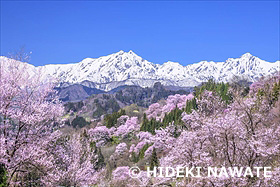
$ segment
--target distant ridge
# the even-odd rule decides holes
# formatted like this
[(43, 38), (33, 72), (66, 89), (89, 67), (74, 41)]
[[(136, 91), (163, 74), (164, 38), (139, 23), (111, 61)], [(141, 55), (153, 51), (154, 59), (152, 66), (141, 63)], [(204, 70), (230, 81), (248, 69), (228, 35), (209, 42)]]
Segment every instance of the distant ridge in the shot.
[[(40, 71), (43, 75), (44, 78), (51, 77), (55, 77), (61, 82), (61, 86), (66, 85), (80, 84), (92, 88), (105, 91), (109, 91), (118, 87), (126, 85), (134, 85), (144, 87), (152, 87), (157, 82), (161, 82), (164, 86), (187, 87), (191, 87), (199, 85), (202, 82), (204, 82), (211, 78), (218, 82), (222, 81), (227, 82), (231, 80), (233, 76), (243, 76), (252, 82), (260, 78), (260, 77), (276, 73), (280, 68), (279, 61), (273, 63), (262, 60), (248, 53), (243, 54), (240, 58), (229, 58), (224, 62), (212, 62), (203, 61), (185, 66), (183, 66), (177, 62), (171, 62), (169, 61), (161, 65), (150, 62), (137, 55), (132, 51), (126, 52), (122, 51), (98, 58), (86, 58), (79, 63), (71, 64), (54, 64), (36, 67), (32, 65), (28, 65), (29, 71), (32, 72)], [(1, 57), (2, 59), (6, 57)]]

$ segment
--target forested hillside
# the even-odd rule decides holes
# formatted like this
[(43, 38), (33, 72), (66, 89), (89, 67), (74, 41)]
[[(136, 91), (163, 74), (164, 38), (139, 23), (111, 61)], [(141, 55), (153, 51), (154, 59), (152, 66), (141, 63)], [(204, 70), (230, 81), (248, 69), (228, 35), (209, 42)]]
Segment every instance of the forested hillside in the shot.
[[(112, 113), (117, 112), (122, 108), (126, 106), (132, 105), (136, 105), (141, 108), (146, 108), (150, 105), (162, 99), (166, 99), (169, 95), (180, 94), (188, 94), (193, 88), (187, 88), (189, 89), (184, 88), (176, 90), (169, 88), (165, 87), (158, 82), (154, 86), (153, 88), (142, 88), (138, 86), (126, 86), (122, 88), (112, 91), (112, 93), (95, 94), (91, 95), (88, 99), (82, 101), (74, 102), (69, 102), (65, 103), (65, 107), (66, 113), (71, 114), (67, 116), (67, 124), (71, 126), (77, 126), (71, 122), (78, 116), (84, 118), (88, 120), (88, 122), (92, 120), (99, 120), (102, 115), (112, 114)], [(86, 126), (82, 125), (80, 126)], [(82, 123), (83, 124), (87, 123)]]

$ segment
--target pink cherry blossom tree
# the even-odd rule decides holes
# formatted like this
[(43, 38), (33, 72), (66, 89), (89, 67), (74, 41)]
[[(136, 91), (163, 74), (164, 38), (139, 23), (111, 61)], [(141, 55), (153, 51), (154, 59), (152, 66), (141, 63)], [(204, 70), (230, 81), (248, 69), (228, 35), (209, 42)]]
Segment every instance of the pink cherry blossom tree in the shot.
[(55, 167), (51, 168), (48, 172), (51, 177), (43, 177), (43, 181), (45, 185), (50, 186), (76, 186), (93, 185), (103, 178), (101, 173), (105, 170), (96, 170), (95, 166), (98, 161), (98, 156), (96, 153), (96, 148), (90, 141), (87, 137), (77, 134), (72, 135), (74, 136), (67, 136), (62, 139), (60, 137), (60, 144), (56, 145), (52, 162)]
[(23, 181), (27, 175), (31, 175), (30, 171), (36, 170), (37, 173), (45, 175), (47, 168), (51, 167), (49, 164), (47, 150), (49, 142), (58, 137), (53, 133), (57, 124), (60, 124), (60, 117), (63, 112), (63, 108), (55, 95), (53, 83), (48, 81), (42, 81), (41, 76), (32, 72), (27, 72), (27, 65), (12, 59), (2, 57), (0, 63), (0, 129), (1, 149), (0, 162), (6, 167), (8, 178), (8, 185), (25, 185)]
[[(213, 93), (205, 92), (198, 104), (198, 111), (193, 111), (190, 115), (183, 113), (183, 121), (188, 128), (182, 132), (173, 144), (171, 150), (160, 159), (161, 166), (168, 166), (171, 164), (173, 167), (178, 166), (189, 167), (196, 166), (205, 167), (209, 166), (222, 167), (246, 167), (269, 166), (273, 168), (272, 174), (273, 178), (268, 178), (260, 177), (256, 179), (248, 178), (191, 178), (187, 180), (180, 181), (180, 185), (187, 186), (222, 186), (226, 184), (234, 186), (275, 186), (279, 185), (279, 159), (280, 135), (280, 128), (279, 123), (274, 123), (279, 120), (279, 116), (272, 115), (271, 112), (275, 106), (271, 105), (262, 98), (256, 98), (259, 96), (253, 92), (250, 97), (242, 97), (234, 95), (235, 101), (224, 110), (226, 106), (220, 103), (216, 103), (217, 99), (212, 99)], [(261, 84), (265, 86), (258, 89), (265, 89), (266, 82)], [(273, 89), (266, 89), (268, 95)], [(169, 179), (169, 182), (179, 182), (173, 179)], [(203, 97), (210, 98), (205, 100)]]
[(137, 132), (140, 130), (140, 126), (138, 122), (138, 118), (136, 117), (132, 117), (128, 119), (127, 119), (125, 123), (125, 124), (122, 125), (118, 127), (114, 133), (115, 136), (118, 136), (124, 138), (128, 137), (131, 134)]
[(100, 147), (105, 145), (110, 139), (111, 134), (112, 132), (105, 126), (99, 126), (89, 130), (89, 132), (88, 132), (91, 137), (96, 144), (97, 147)]

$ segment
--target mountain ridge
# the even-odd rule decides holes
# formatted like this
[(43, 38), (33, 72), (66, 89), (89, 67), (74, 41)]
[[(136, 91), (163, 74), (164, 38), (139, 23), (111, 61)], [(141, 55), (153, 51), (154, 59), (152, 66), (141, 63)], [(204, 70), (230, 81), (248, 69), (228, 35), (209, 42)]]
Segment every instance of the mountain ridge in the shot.
[(225, 62), (203, 61), (185, 66), (182, 65), (178, 62), (169, 61), (162, 64), (163, 65), (150, 62), (137, 55), (131, 49), (128, 53), (121, 50), (119, 52), (97, 58), (84, 58), (81, 62), (68, 64), (51, 64), (43, 66), (36, 66), (30, 65), (31, 71), (40, 71), (44, 78), (53, 77), (57, 78), (61, 84), (67, 84), (68, 86), (72, 84), (79, 84), (105, 91), (109, 91), (120, 86), (127, 85), (135, 85), (143, 87), (152, 87), (155, 82), (160, 82), (166, 86), (192, 87), (206, 81), (211, 78), (219, 82), (223, 81), (227, 82), (231, 80), (233, 76), (243, 76), (252, 82), (263, 76), (275, 73), (280, 69), (280, 61), (272, 62), (268, 62), (261, 59), (248, 53), (243, 54), (240, 58), (228, 58)]

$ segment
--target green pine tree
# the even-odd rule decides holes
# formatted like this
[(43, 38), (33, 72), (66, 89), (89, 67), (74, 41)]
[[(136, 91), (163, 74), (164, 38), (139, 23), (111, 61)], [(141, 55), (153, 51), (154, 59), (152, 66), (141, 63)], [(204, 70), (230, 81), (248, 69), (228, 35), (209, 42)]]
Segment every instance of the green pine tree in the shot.
[(0, 163), (0, 187), (6, 187), (7, 185), (7, 172), (4, 165)]
[(159, 162), (157, 156), (155, 148), (154, 147), (152, 154), (150, 164), (150, 168), (152, 171), (154, 167), (158, 167), (159, 166)]
[(144, 113), (141, 127), (140, 128), (141, 131), (148, 131), (149, 120), (147, 118), (146, 113)]

